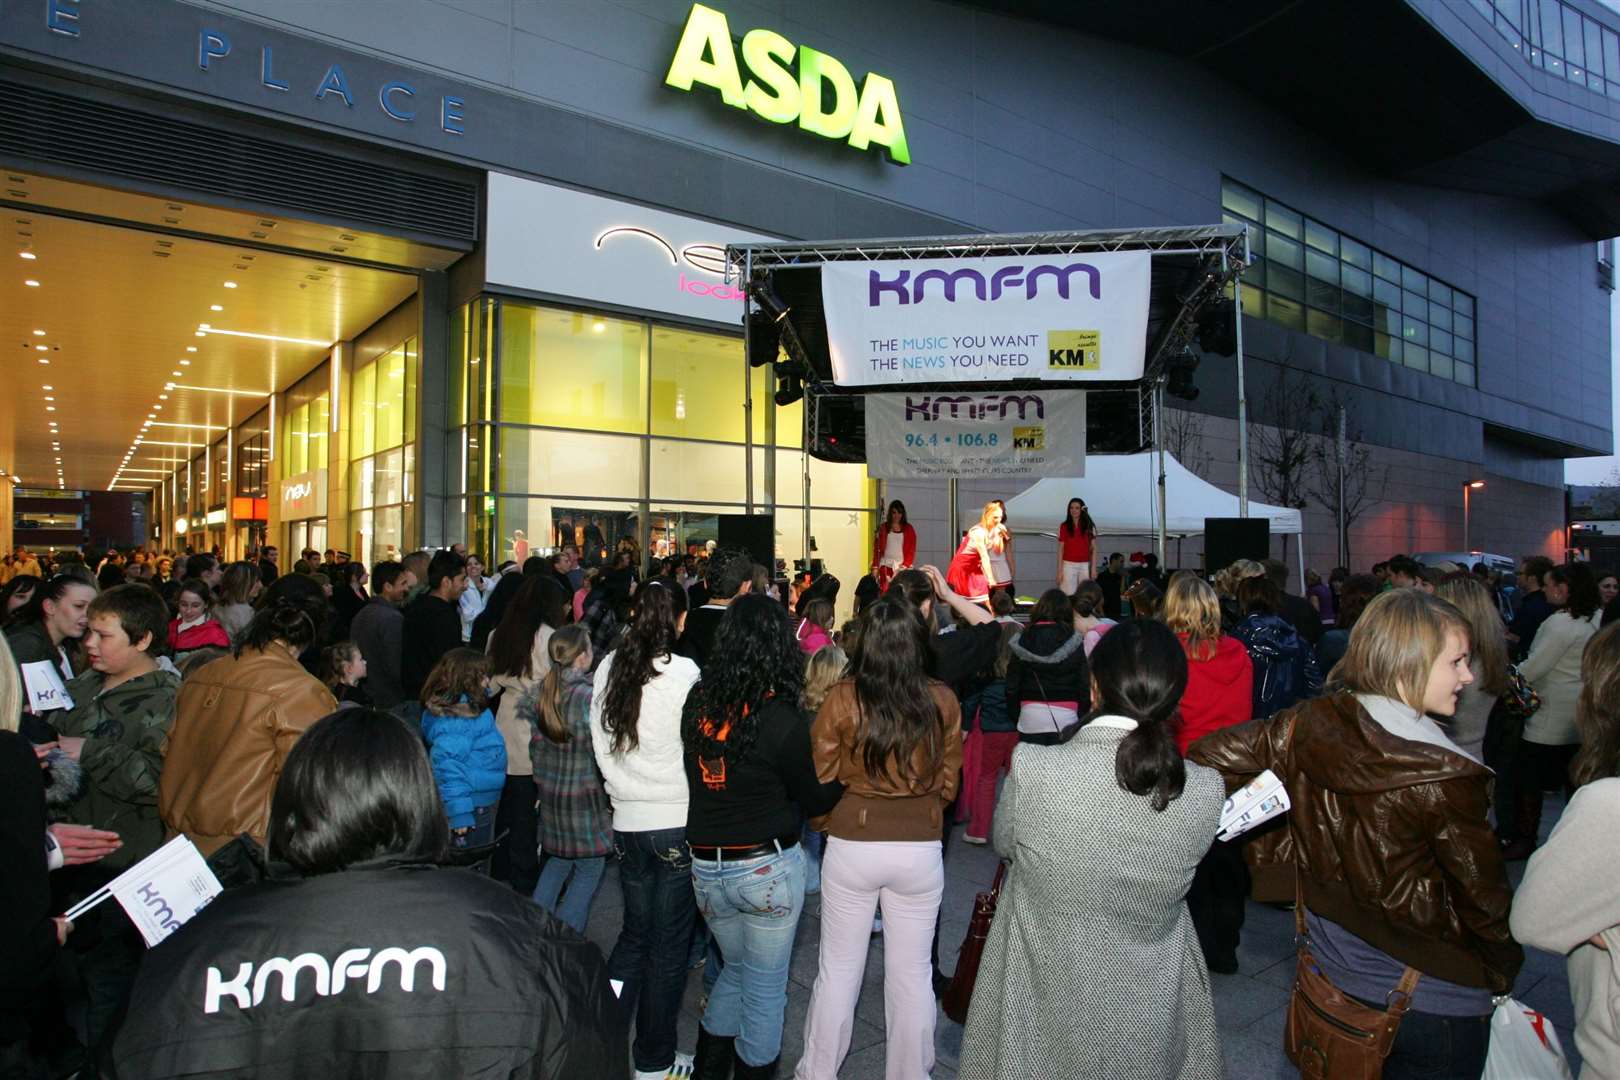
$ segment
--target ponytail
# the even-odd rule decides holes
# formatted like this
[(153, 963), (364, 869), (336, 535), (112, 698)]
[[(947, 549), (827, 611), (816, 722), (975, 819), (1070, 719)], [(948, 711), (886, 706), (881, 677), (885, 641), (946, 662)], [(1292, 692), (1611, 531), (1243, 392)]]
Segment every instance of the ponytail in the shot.
[(571, 735), (562, 707), (563, 674), (590, 646), (590, 637), (585, 628), (577, 624), (570, 624), (556, 630), (548, 641), (547, 650), (550, 666), (540, 685), (538, 697), (538, 725), (542, 734), (552, 743), (564, 744), (570, 741)]
[(1120, 787), (1133, 795), (1148, 796), (1155, 812), (1161, 812), (1182, 793), (1185, 783), (1185, 764), (1174, 739), (1165, 723), (1149, 721), (1141, 724), (1122, 739), (1117, 749), (1115, 763), (1116, 779)]
[(1116, 781), (1123, 790), (1135, 795), (1148, 797), (1155, 812), (1161, 812), (1183, 792), (1186, 777), (1185, 764), (1174, 740), (1179, 724), (1178, 706), (1188, 679), (1188, 660), (1176, 635), (1160, 621), (1132, 619), (1113, 628), (1097, 646), (1089, 660), (1098, 695), (1091, 716), (1118, 716), (1134, 720), (1138, 726), (1119, 741), (1115, 758)]

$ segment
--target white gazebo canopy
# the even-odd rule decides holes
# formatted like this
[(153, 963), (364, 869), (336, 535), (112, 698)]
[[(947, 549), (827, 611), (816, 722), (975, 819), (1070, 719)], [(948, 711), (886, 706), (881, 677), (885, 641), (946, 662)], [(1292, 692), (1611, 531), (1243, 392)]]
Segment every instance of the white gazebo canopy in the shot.
[[(1153, 536), (1158, 534), (1157, 453), (1146, 451), (1132, 455), (1088, 455), (1086, 478), (1044, 478), (1006, 502), (1009, 528), (1015, 533), (1056, 535), (1057, 524), (1063, 520), (1071, 497), (1084, 498), (1100, 536)], [(1239, 516), (1239, 498), (1196, 476), (1168, 453), (1164, 454), (1167, 508), (1165, 534), (1171, 538), (1203, 534), (1206, 518), (1235, 518)], [(1249, 502), (1250, 517), (1268, 518), (1272, 534), (1302, 534), (1302, 516), (1299, 510)]]

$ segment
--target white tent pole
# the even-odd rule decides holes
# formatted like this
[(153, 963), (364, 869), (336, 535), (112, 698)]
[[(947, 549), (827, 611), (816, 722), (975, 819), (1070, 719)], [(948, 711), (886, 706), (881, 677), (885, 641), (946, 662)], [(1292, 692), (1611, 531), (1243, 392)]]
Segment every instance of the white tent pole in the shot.
[(1295, 545), (1297, 557), (1300, 589), (1300, 595), (1305, 595), (1305, 562), (1303, 556), (1303, 532), (1296, 535), (1296, 541)]

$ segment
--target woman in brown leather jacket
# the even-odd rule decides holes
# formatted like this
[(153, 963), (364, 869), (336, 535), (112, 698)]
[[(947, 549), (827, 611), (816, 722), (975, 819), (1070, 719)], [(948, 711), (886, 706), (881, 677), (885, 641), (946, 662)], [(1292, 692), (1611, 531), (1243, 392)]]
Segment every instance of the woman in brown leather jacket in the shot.
[(1225, 773), (1229, 791), (1269, 768), (1283, 780), (1293, 805), (1285, 826), (1266, 832), (1248, 844), (1257, 899), (1286, 899), (1300, 889), (1314, 958), (1337, 988), (1381, 1010), (1408, 965), (1421, 975), (1383, 1076), (1479, 1077), (1487, 1049), (1492, 995), (1509, 992), (1524, 955), (1507, 928), (1511, 894), (1498, 844), (1487, 821), (1489, 770), (1458, 747), (1432, 718), (1453, 716), (1459, 692), (1470, 683), (1468, 623), (1452, 605), (1416, 590), (1400, 589), (1376, 597), (1357, 621), (1329, 694), (1262, 720), (1217, 732), (1191, 745), (1188, 757)]
[(949, 686), (928, 677), (930, 633), (917, 606), (894, 594), (875, 602), (863, 613), (861, 635), (851, 658), (851, 676), (833, 687), (818, 712), (812, 730), (812, 749), (820, 783), (843, 782), (846, 791), (829, 815), (811, 824), (828, 832), (822, 870), (822, 921), (818, 971), (805, 1028), (805, 1050), (794, 1075), (799, 1080), (834, 1080), (849, 1049), (853, 1014), (864, 971), (874, 910), (882, 903), (888, 1074), (892, 1076), (928, 1076), (933, 1065), (935, 1008), (929, 950), (943, 889), (942, 836), (944, 816), (956, 793), (962, 757), (960, 706)]

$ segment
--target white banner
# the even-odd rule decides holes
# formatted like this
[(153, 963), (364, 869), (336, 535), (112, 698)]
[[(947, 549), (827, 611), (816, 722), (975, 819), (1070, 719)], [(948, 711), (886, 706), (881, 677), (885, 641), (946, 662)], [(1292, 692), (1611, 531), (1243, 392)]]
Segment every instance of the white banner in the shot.
[(1143, 373), (1152, 257), (1144, 252), (963, 259), (926, 259), (827, 263), (821, 269), (823, 301), (835, 383), (861, 385), (1025, 379), (1088, 381), (1139, 379)]
[(1084, 476), (1086, 435), (1086, 396), (1084, 391), (1060, 390), (1003, 393), (871, 394), (865, 398), (867, 467), (871, 476), (884, 479), (1029, 479)]

